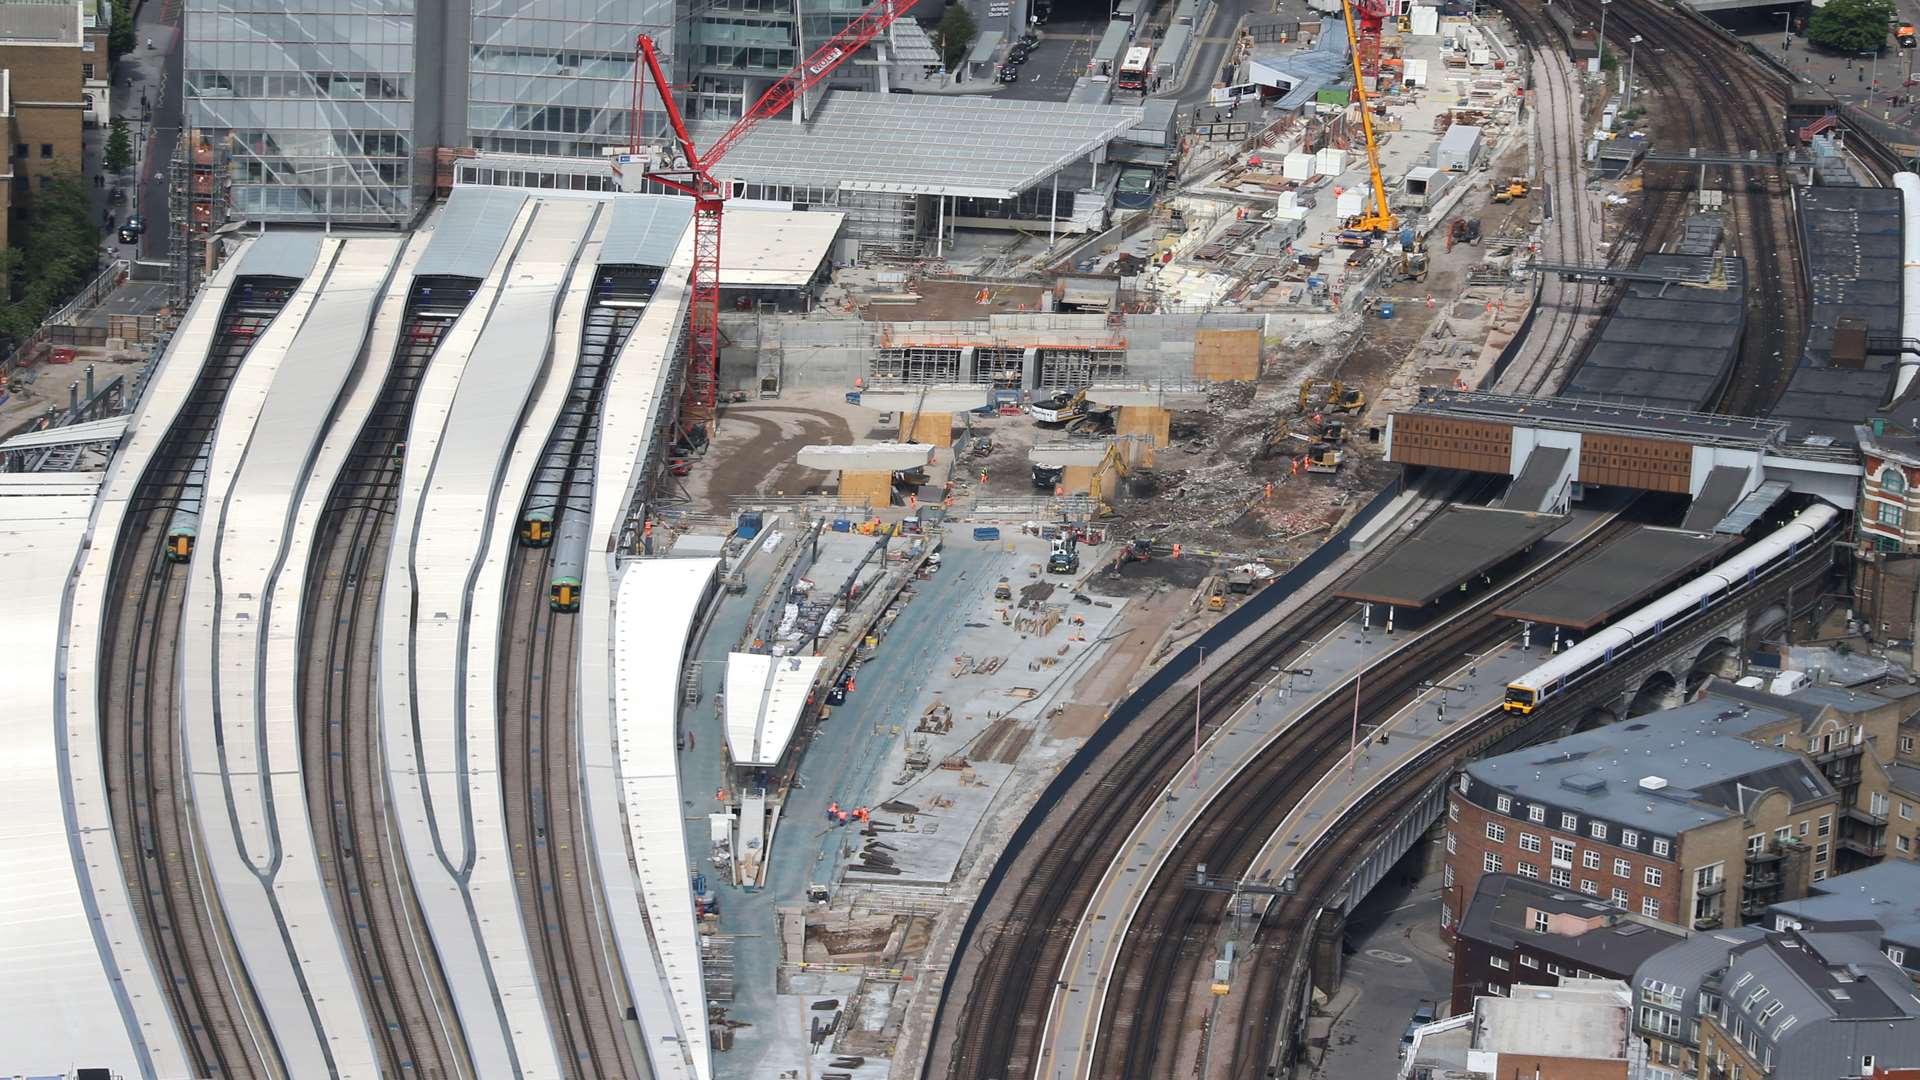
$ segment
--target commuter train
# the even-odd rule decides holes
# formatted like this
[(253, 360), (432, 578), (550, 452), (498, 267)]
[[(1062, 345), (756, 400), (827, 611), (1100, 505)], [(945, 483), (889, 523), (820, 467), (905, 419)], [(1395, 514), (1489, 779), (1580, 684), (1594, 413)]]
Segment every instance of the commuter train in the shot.
[(1796, 554), (1800, 545), (1821, 535), (1838, 519), (1839, 512), (1829, 505), (1817, 502), (1779, 529), (1684, 585), (1558, 653), (1508, 685), (1503, 707), (1506, 711), (1526, 714), (1594, 670), (1608, 666), (1617, 652), (1663, 632), (1667, 623), (1712, 605), (1724, 596), (1752, 580), (1778, 560)]
[(197, 538), (197, 531), (201, 510), (211, 443), (211, 437), (201, 447), (183, 485), (169, 525), (164, 553), (167, 562), (184, 563), (190, 561)]
[(578, 612), (591, 525), (591, 514), (575, 510), (560, 514), (551, 572), (549, 602), (553, 612)]
[(549, 453), (537, 471), (530, 486), (520, 525), (519, 540), (523, 546), (537, 548), (549, 546), (552, 541), (556, 514), (567, 476), (568, 466), (566, 456)]

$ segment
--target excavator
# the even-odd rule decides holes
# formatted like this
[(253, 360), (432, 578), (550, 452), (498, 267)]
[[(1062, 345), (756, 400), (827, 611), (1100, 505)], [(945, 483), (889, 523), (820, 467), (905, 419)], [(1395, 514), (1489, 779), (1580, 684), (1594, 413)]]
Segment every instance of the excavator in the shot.
[(1321, 406), (1336, 412), (1358, 413), (1366, 409), (1367, 399), (1364, 390), (1346, 387), (1338, 378), (1326, 383), (1324, 397), (1320, 397), (1320, 382), (1310, 379), (1302, 383), (1298, 400), (1298, 413), (1308, 413)]
[(1342, 0), (1342, 8), (1348, 39), (1355, 89), (1363, 126), (1373, 201), (1371, 210), (1356, 216), (1344, 223), (1347, 232), (1383, 236), (1391, 234), (1397, 226), (1397, 220), (1390, 210), (1383, 177), (1380, 169), (1378, 147), (1372, 121), (1372, 107), (1365, 86), (1366, 80), (1362, 65), (1352, 0)]
[(1523, 176), (1513, 176), (1507, 182), (1494, 181), (1492, 188), (1492, 202), (1498, 204), (1510, 203), (1516, 199), (1528, 197), (1531, 187), (1530, 179)]

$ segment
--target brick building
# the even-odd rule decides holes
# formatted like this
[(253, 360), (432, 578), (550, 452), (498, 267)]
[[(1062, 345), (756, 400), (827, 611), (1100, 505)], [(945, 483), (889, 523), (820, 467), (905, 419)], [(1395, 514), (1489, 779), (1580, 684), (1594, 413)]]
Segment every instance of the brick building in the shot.
[(0, 244), (17, 240), (17, 231), (30, 224), (34, 195), (60, 173), (81, 176), (99, 163), (85, 161), (83, 135), (90, 115), (108, 115), (109, 64), (106, 19), (102, 17), (99, 0), (0, 0), (0, 127), (4, 140), (7, 191), (4, 222), (0, 222)]
[(1920, 505), (1915, 504), (1915, 488), (1920, 485), (1920, 403), (1908, 401), (1896, 406), (1889, 414), (1855, 430), (1863, 458), (1862, 488), (1856, 518), (1857, 547), (1854, 569), (1855, 605), (1867, 636), (1878, 641), (1910, 641), (1915, 637), (1916, 608), (1920, 603)]
[(1570, 979), (1553, 988), (1539, 988), (1512, 998), (1492, 995), (1477, 997), (1466, 1012), (1417, 1029), (1398, 1074), (1401, 1080), (1515, 1080), (1640, 1080), (1645, 1074), (1645, 1046), (1631, 1034), (1632, 995), (1627, 985), (1619, 980)]
[(1453, 961), (1451, 1014), (1466, 1012), (1480, 995), (1509, 996), (1522, 986), (1556, 986), (1565, 978), (1603, 978), (1629, 980), (1647, 958), (1686, 939), (1687, 933), (1678, 927), (1626, 912), (1582, 894), (1557, 889), (1544, 882), (1504, 873), (1484, 875), (1457, 930)]
[(1781, 709), (1709, 695), (1689, 704), (1468, 765), (1456, 779), (1449, 796), (1441, 929), (1450, 940), (1482, 874), (1509, 872), (1583, 894), (1623, 910), (1701, 930), (1738, 923), (1778, 900), (1804, 895), (1819, 844), (1830, 854), (1840, 795), (1807, 757), (1783, 747), (1755, 743), (1742, 735), (1754, 728), (1795, 725), (1797, 719)]

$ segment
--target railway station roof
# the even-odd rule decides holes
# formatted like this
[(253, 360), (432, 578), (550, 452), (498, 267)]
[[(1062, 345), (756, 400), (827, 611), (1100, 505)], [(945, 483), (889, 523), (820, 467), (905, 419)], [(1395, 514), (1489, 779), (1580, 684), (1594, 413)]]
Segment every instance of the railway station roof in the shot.
[[(1903, 206), (1901, 194), (1896, 188), (1815, 186), (1800, 189), (1797, 200), (1802, 233), (1801, 247), (1810, 287), (1807, 334), (1803, 363), (1823, 366), (1832, 363), (1837, 323), (1842, 318), (1859, 320), (1870, 337), (1893, 338), (1901, 334), (1903, 270), (1902, 259)], [(1895, 356), (1865, 357), (1866, 368), (1885, 368), (1894, 365)]]
[(1499, 421), (1565, 430), (1676, 439), (1703, 445), (1726, 445), (1757, 448), (1779, 441), (1788, 425), (1775, 420), (1662, 408), (1630, 402), (1593, 400), (1572, 396), (1540, 398), (1432, 388), (1423, 390), (1420, 401), (1406, 411), (1424, 414)]
[[(1142, 113), (1138, 107), (1007, 100), (979, 96), (897, 95), (834, 90), (819, 103), (808, 122), (762, 124), (736, 143), (716, 171), (748, 183), (885, 191), (911, 194), (1010, 199), (1140, 124)], [(703, 144), (722, 133), (725, 123), (696, 123), (695, 138)]]
[(1552, 581), (1535, 587), (1497, 611), (1496, 615), (1586, 632), (1622, 611), (1629, 610), (1693, 570), (1714, 559), (1734, 543), (1733, 537), (1704, 535), (1657, 528), (1644, 528), (1580, 561)]
[(1566, 517), (1477, 507), (1453, 507), (1436, 516), (1405, 542), (1394, 548), (1381, 563), (1363, 570), (1335, 593), (1337, 597), (1409, 608), (1424, 608), (1471, 578), (1486, 571), (1542, 539), (1565, 522)]
[(121, 416), (19, 434), (0, 443), (0, 452), (25, 450), (99, 442), (117, 441), (125, 431), (130, 421), (130, 415)]
[(0, 570), (8, 579), (7, 617), (0, 620), (0, 640), (9, 662), (0, 669), (0, 706), (8, 721), (0, 726), (0, 844), (8, 868), (8, 917), (0, 923), (0, 954), (7, 956), (7, 977), (0, 982), (0, 1061), (7, 1073), (64, 1075), (75, 1065), (109, 1067), (115, 1074), (140, 1075), (143, 1071), (128, 1034), (134, 1020), (115, 997), (119, 974), (104, 958), (92, 924), (101, 916), (76, 870), (65, 809), (74, 796), (56, 762), (68, 757), (60, 732), (54, 673), (61, 669), (62, 605), (103, 473), (57, 474), (64, 483), (91, 483), (90, 490), (49, 489), (36, 473), (0, 474)]
[[(1724, 288), (1627, 281), (1613, 314), (1607, 319), (1590, 350), (1567, 380), (1563, 393), (1569, 397), (1628, 402), (1666, 409), (1693, 410), (1707, 407), (1727, 377), (1744, 329), (1745, 266), (1740, 258), (1726, 258)], [(1638, 269), (1656, 272), (1693, 270), (1706, 277), (1712, 270), (1713, 259), (1703, 256), (1656, 254), (1643, 259)]]
[(799, 725), (815, 677), (824, 661), (819, 657), (785, 656), (738, 652), (729, 654), (726, 676), (726, 728), (731, 757), (736, 764), (747, 766), (777, 766)]

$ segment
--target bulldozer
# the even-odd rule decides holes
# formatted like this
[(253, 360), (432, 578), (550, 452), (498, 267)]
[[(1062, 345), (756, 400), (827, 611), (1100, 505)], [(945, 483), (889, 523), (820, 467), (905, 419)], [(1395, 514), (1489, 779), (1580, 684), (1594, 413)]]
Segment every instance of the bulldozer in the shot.
[(1298, 400), (1298, 412), (1308, 413), (1322, 406), (1336, 412), (1357, 413), (1365, 409), (1368, 400), (1363, 390), (1347, 387), (1337, 378), (1324, 384), (1324, 395), (1320, 389), (1323, 384), (1310, 379), (1302, 384)]
[(1344, 461), (1344, 452), (1330, 444), (1325, 442), (1314, 442), (1309, 445), (1306, 453), (1303, 457), (1305, 470), (1310, 473), (1338, 473)]
[(1523, 176), (1514, 176), (1505, 181), (1494, 181), (1492, 191), (1492, 202), (1499, 204), (1512, 202), (1513, 200), (1526, 197), (1530, 194), (1531, 186), (1530, 180)]

